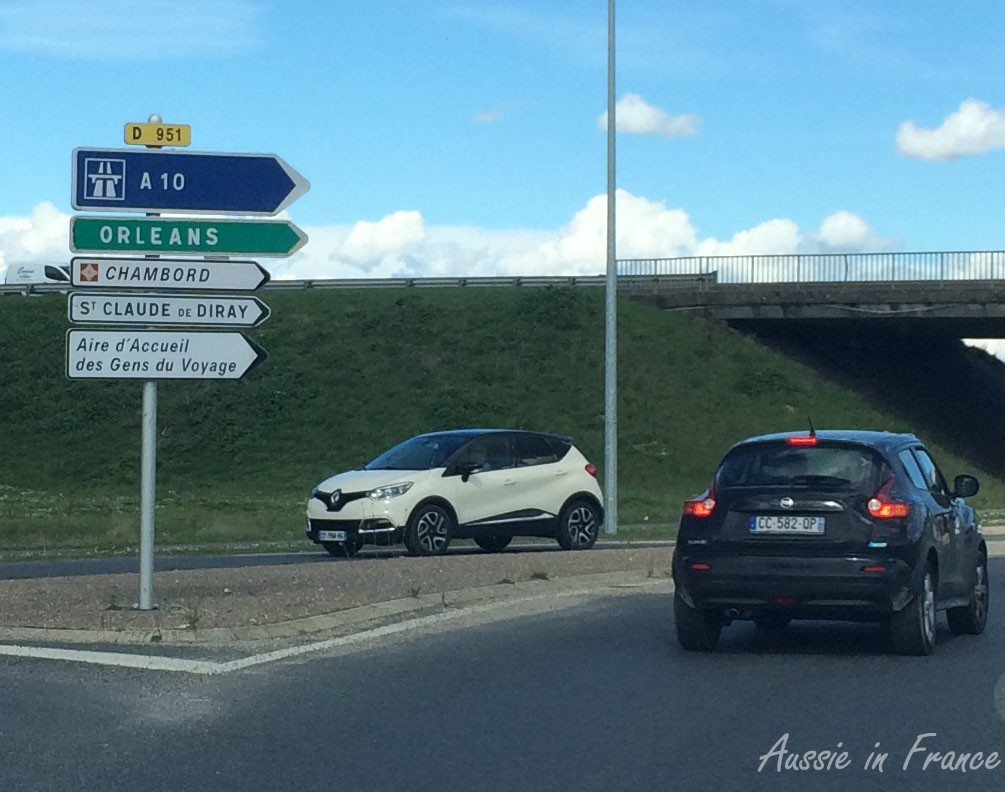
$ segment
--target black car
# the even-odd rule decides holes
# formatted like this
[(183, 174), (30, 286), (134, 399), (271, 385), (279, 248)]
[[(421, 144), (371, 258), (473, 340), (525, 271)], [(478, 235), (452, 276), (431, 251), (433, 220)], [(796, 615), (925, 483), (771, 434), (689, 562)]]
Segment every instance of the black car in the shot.
[(977, 493), (979, 481), (971, 475), (957, 475), (951, 490), (925, 445), (914, 435), (867, 431), (813, 431), (755, 436), (732, 446), (721, 462), (707, 491), (684, 504), (673, 562), (675, 627), (680, 644), (687, 650), (714, 650), (723, 627), (735, 620), (751, 620), (762, 629), (783, 629), (793, 618), (888, 622), (895, 652), (927, 656), (934, 650), (937, 611), (944, 610), (953, 633), (979, 634), (984, 630), (988, 609), (987, 547), (974, 509), (962, 500)]

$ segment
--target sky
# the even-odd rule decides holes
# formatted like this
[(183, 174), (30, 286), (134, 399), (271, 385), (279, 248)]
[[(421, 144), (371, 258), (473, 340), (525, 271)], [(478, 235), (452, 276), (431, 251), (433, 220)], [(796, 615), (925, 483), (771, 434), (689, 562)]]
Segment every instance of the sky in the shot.
[[(311, 190), (281, 214), (309, 234), (308, 245), (288, 259), (261, 259), (276, 278), (603, 274), (606, 264), (608, 0), (143, 0), (0, 0), (0, 95), (6, 108), (0, 136), (0, 278), (11, 264), (67, 262), (72, 150), (77, 147), (123, 147), (123, 125), (159, 116), (192, 126), (192, 151), (278, 153), (311, 183)], [(640, 258), (757, 253), (988, 250), (1003, 248), (999, 186), (1005, 179), (1005, 51), (1000, 45), (1005, 9), (1000, 0), (742, 0), (618, 0), (616, 7), (617, 257)]]

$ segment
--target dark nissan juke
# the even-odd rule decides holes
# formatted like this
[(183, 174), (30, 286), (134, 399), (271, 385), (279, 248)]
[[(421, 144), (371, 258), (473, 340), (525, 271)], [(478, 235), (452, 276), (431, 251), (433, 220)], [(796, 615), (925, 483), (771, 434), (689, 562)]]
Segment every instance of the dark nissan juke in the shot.
[(951, 489), (923, 444), (914, 435), (859, 431), (815, 431), (757, 436), (734, 445), (722, 460), (706, 493), (685, 503), (673, 563), (675, 627), (680, 644), (688, 650), (714, 650), (723, 627), (735, 620), (751, 620), (764, 629), (782, 629), (794, 618), (888, 622), (894, 650), (903, 654), (928, 655), (934, 650), (937, 611), (944, 610), (953, 633), (981, 634), (988, 612), (987, 546), (974, 509), (962, 500), (978, 492), (978, 480), (970, 475), (957, 476)]

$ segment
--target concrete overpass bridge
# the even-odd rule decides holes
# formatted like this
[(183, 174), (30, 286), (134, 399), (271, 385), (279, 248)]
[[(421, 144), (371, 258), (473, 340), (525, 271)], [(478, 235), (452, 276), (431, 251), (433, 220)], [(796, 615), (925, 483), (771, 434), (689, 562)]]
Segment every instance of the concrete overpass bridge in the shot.
[(865, 330), (885, 327), (913, 333), (922, 332), (959, 338), (1005, 338), (1005, 251), (962, 251), (956, 252), (775, 255), (639, 259), (619, 260), (619, 287), (624, 295), (656, 304), (665, 309), (702, 312), (735, 325), (779, 329), (809, 324), (820, 330), (830, 326)]

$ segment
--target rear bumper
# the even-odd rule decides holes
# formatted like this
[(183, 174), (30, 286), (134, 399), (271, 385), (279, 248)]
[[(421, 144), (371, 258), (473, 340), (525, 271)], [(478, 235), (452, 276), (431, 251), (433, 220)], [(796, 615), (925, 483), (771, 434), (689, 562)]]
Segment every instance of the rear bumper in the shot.
[(912, 569), (903, 559), (880, 555), (830, 558), (809, 558), (766, 556), (721, 556), (679, 552), (674, 555), (673, 576), (678, 594), (692, 607), (728, 611), (729, 618), (752, 618), (768, 612), (784, 612), (794, 618), (837, 619), (855, 619), (879, 616), (900, 610), (910, 601), (912, 594)]

